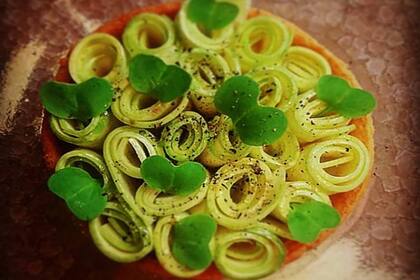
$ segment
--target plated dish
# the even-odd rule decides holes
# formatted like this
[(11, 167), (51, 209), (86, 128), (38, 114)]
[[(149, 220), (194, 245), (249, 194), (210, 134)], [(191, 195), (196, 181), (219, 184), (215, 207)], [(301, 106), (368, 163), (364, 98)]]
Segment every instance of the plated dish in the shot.
[(108, 23), (76, 44), (68, 58), (62, 60), (55, 82), (47, 82), (41, 89), (41, 100), (50, 114), (49, 126), (56, 137), (79, 148), (61, 153), (45, 128), (44, 139), (47, 160), (57, 171), (49, 181), (49, 188), (64, 200), (75, 215), (88, 221), (93, 241), (102, 253), (118, 262), (139, 262), (152, 251), (164, 270), (177, 277), (201, 277), (212, 262), (225, 277), (240, 279), (259, 278), (276, 271), (283, 263), (293, 261), (332, 233), (323, 229), (333, 228), (350, 213), (367, 186), (373, 159), (372, 124), (368, 114), (375, 107), (367, 92), (355, 90), (360, 86), (344, 63), (292, 23), (263, 11), (249, 8), (249, 1), (224, 1), (221, 8), (215, 1), (205, 1), (208, 8), (194, 12), (194, 0), (183, 3), (156, 6), (140, 13), (135, 12)]

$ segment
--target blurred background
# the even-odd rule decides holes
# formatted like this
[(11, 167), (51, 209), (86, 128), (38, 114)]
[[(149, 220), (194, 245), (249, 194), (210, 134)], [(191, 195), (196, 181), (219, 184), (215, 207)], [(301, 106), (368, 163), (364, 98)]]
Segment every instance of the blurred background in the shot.
[[(374, 114), (376, 151), (374, 177), (369, 191), (350, 220), (327, 242), (269, 279), (420, 279), (420, 126), (418, 121), (420, 85), (420, 0), (254, 0), (252, 5), (270, 11), (296, 23), (349, 64), (364, 88), (376, 94), (379, 104)], [(94, 248), (86, 231), (66, 209), (64, 204), (47, 191), (45, 182), (49, 175), (43, 163), (40, 132), (43, 115), (38, 96), (38, 88), (42, 82), (51, 78), (58, 66), (58, 61), (73, 44), (108, 20), (140, 6), (163, 3), (168, 1), (124, 0), (27, 0), (0, 0), (0, 229), (0, 279), (68, 279), (78, 277), (85, 279), (109, 279), (119, 266), (109, 261)]]

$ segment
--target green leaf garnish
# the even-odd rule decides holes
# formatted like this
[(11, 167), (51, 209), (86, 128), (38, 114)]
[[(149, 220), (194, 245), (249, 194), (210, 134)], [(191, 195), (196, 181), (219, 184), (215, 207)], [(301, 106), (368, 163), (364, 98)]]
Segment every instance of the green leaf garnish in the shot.
[(226, 26), (235, 20), (239, 12), (239, 8), (235, 5), (227, 2), (223, 2), (212, 0), (190, 0), (188, 4), (187, 11), (187, 15), (190, 20), (200, 25), (207, 31), (213, 30), (220, 29)]
[(217, 228), (216, 222), (209, 216), (205, 214), (196, 214), (187, 217), (178, 222), (174, 227), (173, 236), (172, 252), (176, 260), (180, 263), (192, 269), (196, 270), (203, 269), (209, 266), (212, 261), (212, 255), (209, 248), (209, 244)]
[(140, 54), (131, 59), (129, 63), (129, 79), (131, 84), (135, 90), (154, 97), (163, 102), (169, 102), (184, 94), (189, 90), (192, 78), (186, 71), (175, 65), (166, 65), (160, 58), (150, 55)]
[(312, 200), (301, 204), (294, 204), (290, 213), (288, 214), (287, 221), (288, 226), (294, 240), (304, 243), (310, 243), (316, 240), (320, 232), (325, 229), (336, 227), (340, 222), (340, 216), (336, 209), (322, 202)]
[(175, 166), (167, 159), (161, 156), (156, 155), (147, 158), (142, 162), (140, 170), (141, 172), (141, 176), (146, 183), (150, 187), (167, 193), (185, 196), (197, 190), (204, 182), (207, 175), (206, 170), (199, 162), (186, 162), (179, 166)]
[(332, 75), (324, 75), (319, 80), (316, 89), (317, 97), (328, 105), (327, 111), (334, 111), (347, 118), (357, 118), (368, 114), (374, 110), (376, 106), (376, 98), (370, 93), (361, 89), (351, 87), (346, 80), (340, 78)]
[(107, 201), (106, 197), (103, 195), (103, 191), (99, 182), (91, 177), (88, 172), (87, 172), (82, 169), (74, 167), (66, 167), (68, 168), (61, 169), (54, 173), (48, 180), (48, 187), (52, 192), (64, 200), (71, 211), (81, 220), (90, 220), (100, 215), (104, 209)]
[(287, 120), (283, 112), (277, 108), (261, 106), (257, 103), (260, 92), (258, 84), (253, 80), (246, 76), (237, 76), (229, 79), (219, 88), (215, 96), (214, 102), (216, 107), (220, 112), (229, 116), (232, 120), (239, 135), (241, 140), (246, 144), (254, 146), (259, 146), (273, 143), (284, 133), (287, 127)]
[(98, 116), (107, 110), (111, 104), (114, 93), (112, 85), (105, 79), (95, 77), (78, 84), (71, 84), (52, 81), (48, 81), (41, 86), (40, 93), (41, 102), (48, 112), (55, 116), (60, 118), (71, 119), (86, 120)]

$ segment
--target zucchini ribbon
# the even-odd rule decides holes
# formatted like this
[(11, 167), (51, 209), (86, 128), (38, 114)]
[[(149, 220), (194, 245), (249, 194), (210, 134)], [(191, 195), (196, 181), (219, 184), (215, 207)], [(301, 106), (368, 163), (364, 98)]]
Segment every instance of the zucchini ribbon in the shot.
[(136, 192), (135, 199), (136, 203), (142, 207), (147, 215), (152, 216), (158, 216), (158, 217), (171, 215), (180, 213), (188, 210), (202, 202), (205, 198), (207, 193), (209, 182), (209, 176), (207, 176), (206, 181), (202, 185), (202, 186), (192, 193), (186, 196), (164, 194), (160, 191), (149, 187), (144, 183)]
[(350, 191), (359, 186), (369, 174), (371, 159), (365, 145), (356, 137), (350, 135), (338, 136), (340, 137), (325, 140), (321, 142), (311, 144), (305, 147), (302, 152), (299, 160), (296, 166), (288, 170), (288, 179), (298, 181), (302, 180), (307, 181), (320, 188), (328, 194)]
[(244, 158), (242, 159), (225, 165), (219, 169), (211, 180), (207, 196), (207, 206), (212, 217), (221, 225), (233, 230), (244, 229), (254, 225), (272, 212), (278, 203), (281, 197), (281, 193), (284, 188), (285, 172), (281, 167), (274, 172), (263, 162), (252, 158)]
[(300, 152), (300, 146), (296, 136), (293, 135), (290, 131), (286, 130), (286, 132), (277, 140), (273, 144), (257, 147), (252, 147), (250, 155), (252, 157), (261, 160), (267, 164), (272, 170), (282, 167), (286, 170), (294, 166), (297, 162), (299, 158)]
[[(176, 215), (172, 215), (160, 218), (157, 223), (154, 230), (154, 240), (156, 256), (159, 262), (168, 272), (177, 277), (186, 278), (193, 277), (203, 272), (206, 269), (198, 270), (192, 270), (185, 266), (179, 263), (175, 258), (172, 253), (171, 246), (172, 230), (175, 224), (189, 215), (184, 212)], [(209, 245), (211, 251), (214, 252), (214, 241), (211, 241)]]
[(76, 167), (81, 168), (90, 173), (92, 177), (101, 181), (105, 192), (107, 193), (108, 201), (102, 214), (89, 222), (89, 230), (92, 238), (97, 248), (105, 255), (111, 259), (118, 262), (132, 262), (140, 259), (152, 250), (151, 230), (151, 226), (146, 226), (142, 219), (129, 209), (125, 203), (121, 201), (119, 195), (114, 186), (102, 156), (90, 150), (82, 149), (78, 149), (69, 152), (63, 155), (57, 163), (56, 170), (68, 167)]
[(281, 59), (287, 49), (292, 44), (293, 35), (283, 22), (279, 19), (269, 16), (259, 16), (247, 20), (243, 24), (239, 26), (233, 47), (240, 58), (242, 72), (246, 73), (253, 68), (259, 65), (272, 65), (280, 62)]
[(164, 155), (163, 151), (159, 145), (157, 140), (153, 134), (146, 130), (133, 128), (127, 127), (120, 127), (112, 131), (105, 140), (103, 149), (104, 157), (106, 163), (117, 190), (122, 198), (135, 213), (148, 222), (153, 222), (153, 217), (146, 215), (144, 207), (136, 203), (135, 198), (137, 190), (141, 185), (140, 176), (140, 165), (147, 157), (155, 155)]
[(251, 151), (251, 147), (243, 143), (235, 131), (231, 119), (225, 115), (221, 115), (219, 116), (215, 116), (213, 120), (208, 124), (211, 137), (207, 146), (199, 158), (200, 162), (209, 167), (219, 167), (231, 161), (238, 160), (248, 155)]
[[(182, 57), (181, 62), (184, 68), (192, 77), (192, 81), (190, 91), (190, 97), (194, 105), (200, 113), (209, 116), (213, 116), (218, 112), (214, 104), (214, 97), (218, 88), (223, 84), (223, 82), (233, 75), (233, 72), (228, 63), (222, 55), (209, 50), (199, 49), (197, 48), (185, 53)], [(235, 67), (235, 57), (231, 54), (227, 53), (227, 56), (231, 64)]]
[(207, 124), (205, 119), (198, 113), (191, 111), (185, 111), (163, 128), (161, 137), (163, 146), (167, 155), (171, 158), (179, 162), (193, 160), (202, 153), (206, 146), (208, 141), (209, 135)]
[(128, 77), (128, 68), (126, 55), (123, 45), (114, 37), (105, 33), (94, 33), (85, 37), (80, 41), (78, 43), (71, 53), (69, 60), (69, 71), (72, 78), (76, 83), (80, 83), (94, 77), (100, 77), (107, 80), (116, 87)]
[(127, 25), (124, 30), (122, 37), (123, 44), (130, 55), (131, 58), (139, 54), (145, 54), (157, 56), (162, 59), (168, 64), (173, 64), (177, 59), (178, 52), (176, 44), (176, 37), (174, 24), (170, 18), (164, 15), (159, 15), (151, 13), (143, 13), (134, 17)]
[(328, 62), (323, 56), (316, 52), (308, 48), (297, 46), (293, 46), (288, 49), (283, 58), (281, 64), (295, 81), (301, 93), (309, 90), (315, 87), (320, 77), (324, 75), (328, 75), (332, 73), (331, 67)]
[(116, 97), (111, 106), (111, 109), (115, 117), (125, 124), (140, 128), (156, 128), (160, 127), (174, 119), (183, 111), (187, 108), (189, 102), (186, 96), (178, 98), (170, 102), (164, 103), (149, 96), (135, 91), (130, 85), (126, 85), (123, 91), (117, 93)]
[(109, 132), (118, 125), (118, 122), (111, 113), (106, 112), (103, 114), (93, 118), (86, 122), (84, 122), (77, 120), (60, 118), (50, 115), (50, 127), (53, 133), (62, 141), (82, 147), (88, 148), (101, 149), (104, 140)]
[(350, 124), (350, 119), (344, 117), (338, 114), (334, 113), (323, 115), (323, 112), (327, 109), (327, 105), (322, 101), (316, 98), (316, 92), (312, 90), (298, 96), (298, 100), (295, 106), (295, 110), (290, 110), (285, 113), (288, 121), (288, 125), (292, 133), (297, 137), (300, 142), (312, 142), (319, 139), (346, 134), (354, 130), (355, 126), (356, 125)]
[(288, 73), (284, 69), (280, 67), (263, 67), (254, 70), (248, 74), (251, 78), (259, 84), (260, 89), (261, 93), (259, 99), (259, 103), (264, 106), (275, 107), (280, 109), (284, 112), (288, 110), (295, 104), (297, 99), (298, 89), (295, 83)]
[(219, 270), (225, 275), (230, 278), (237, 279), (255, 279), (263, 277), (279, 269), (286, 255), (286, 250), (281, 240), (275, 235), (269, 231), (260, 227), (256, 227), (241, 231), (219, 231), (216, 237), (216, 244), (215, 263)]
[(325, 203), (331, 206), (332, 205), (329, 196), (319, 188), (316, 187), (307, 182), (303, 181), (296, 181), (294, 182), (286, 182), (286, 188), (284, 193), (278, 205), (275, 209), (271, 214), (278, 219), (283, 222), (287, 222), (287, 217), (291, 209), (291, 203), (303, 203), (310, 200), (314, 200)]
[(190, 1), (185, 1), (177, 16), (176, 20), (176, 24), (181, 41), (186, 48), (196, 48), (196, 47), (213, 50), (220, 50), (228, 46), (232, 39), (234, 32), (234, 25), (230, 24), (222, 29), (212, 31), (207, 34), (195, 23), (190, 20), (187, 15), (187, 7)]

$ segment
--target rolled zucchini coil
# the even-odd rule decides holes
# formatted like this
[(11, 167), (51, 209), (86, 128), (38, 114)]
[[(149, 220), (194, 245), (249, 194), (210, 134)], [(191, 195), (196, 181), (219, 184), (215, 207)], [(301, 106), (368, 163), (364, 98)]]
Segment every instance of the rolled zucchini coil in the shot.
[(177, 16), (176, 20), (176, 24), (180, 38), (182, 43), (185, 48), (201, 48), (213, 50), (220, 50), (228, 46), (232, 39), (234, 32), (234, 24), (230, 24), (222, 29), (216, 30), (211, 31), (210, 34), (206, 34), (203, 30), (200, 29), (199, 25), (193, 22), (188, 18), (187, 13), (187, 7), (190, 1), (185, 1)]
[(296, 164), (299, 158), (300, 150), (300, 146), (296, 136), (293, 135), (290, 131), (286, 131), (281, 137), (272, 144), (258, 147), (252, 147), (250, 155), (252, 157), (263, 161), (273, 170), (281, 167), (287, 170), (292, 167)]
[(189, 103), (187, 96), (180, 97), (170, 102), (164, 103), (149, 96), (135, 91), (130, 85), (127, 85), (122, 92), (118, 92), (114, 102), (111, 104), (111, 109), (115, 117), (125, 124), (140, 128), (156, 128), (160, 127), (174, 119), (183, 111), (186, 109)]
[(54, 116), (50, 116), (50, 126), (52, 131), (60, 140), (78, 146), (88, 148), (100, 149), (107, 134), (118, 125), (118, 122), (111, 113), (106, 112), (103, 114), (93, 118), (88, 121), (84, 122), (77, 120), (59, 118)]
[(279, 269), (286, 255), (286, 249), (282, 242), (276, 235), (265, 229), (257, 227), (241, 231), (220, 231), (216, 236), (216, 244), (215, 263), (218, 269), (226, 276), (233, 279), (255, 279), (263, 277)]
[(102, 214), (98, 217), (89, 222), (89, 228), (90, 233), (95, 244), (100, 251), (109, 258), (115, 261), (123, 263), (133, 262), (142, 258), (153, 250), (152, 236), (152, 228), (144, 223), (142, 219), (129, 209), (128, 206), (124, 207), (125, 202), (108, 202)]
[(284, 222), (287, 222), (287, 217), (291, 209), (291, 203), (303, 203), (310, 200), (314, 200), (325, 203), (331, 206), (331, 202), (329, 197), (324, 191), (319, 188), (314, 186), (307, 182), (303, 181), (297, 181), (293, 182), (286, 182), (286, 188), (284, 193), (278, 205), (275, 209), (271, 214), (278, 219)]
[[(192, 75), (192, 80), (190, 97), (197, 110), (201, 113), (208, 116), (213, 116), (218, 112), (214, 104), (214, 97), (217, 90), (224, 81), (233, 75), (228, 63), (223, 57), (223, 56), (215, 52), (203, 49), (193, 49), (182, 56), (181, 62), (185, 70)], [(231, 61), (235, 58), (231, 57)]]
[(200, 162), (209, 167), (219, 167), (231, 161), (235, 161), (247, 156), (251, 152), (251, 147), (243, 143), (235, 131), (231, 119), (223, 114), (215, 117), (209, 124), (211, 138), (207, 146), (199, 158)]
[(308, 48), (297, 46), (291, 46), (286, 52), (282, 60), (281, 64), (295, 81), (299, 89), (300, 94), (301, 93), (314, 88), (317, 83), (319, 79), (322, 75), (327, 75), (332, 73), (331, 68), (327, 60), (323, 56), (316, 52)]
[(164, 15), (159, 15), (151, 13), (142, 13), (132, 18), (125, 28), (122, 37), (122, 39), (124, 46), (130, 55), (131, 58), (139, 54), (145, 54), (157, 56), (164, 60), (168, 64), (173, 64), (177, 59), (178, 51), (176, 45), (176, 37), (174, 24), (170, 18)]
[(166, 216), (180, 213), (186, 211), (190, 209), (198, 204), (203, 201), (206, 196), (208, 188), (209, 182), (209, 175), (206, 180), (201, 187), (192, 193), (186, 196), (172, 195), (164, 194), (159, 191), (149, 187), (144, 183), (137, 191), (135, 197), (136, 203), (142, 207), (147, 215), (152, 216)]
[(71, 53), (69, 61), (69, 71), (72, 78), (76, 83), (80, 83), (94, 77), (100, 77), (107, 80), (116, 87), (128, 77), (128, 69), (125, 51), (121, 43), (114, 37), (105, 33), (94, 33), (83, 38), (76, 46)]
[(359, 186), (366, 178), (370, 170), (371, 160), (369, 153), (365, 145), (356, 137), (348, 135), (338, 137), (329, 139), (306, 146), (303, 150), (297, 165), (288, 170), (288, 179), (295, 181), (307, 181), (326, 192), (327, 194), (331, 194), (350, 191)]
[(141, 184), (140, 177), (140, 165), (148, 156), (159, 155), (164, 155), (163, 151), (159, 146), (156, 138), (149, 132), (145, 130), (128, 127), (118, 127), (109, 134), (104, 143), (103, 153), (105, 161), (118, 192), (131, 209), (142, 218), (147, 220), (147, 216), (141, 206), (136, 203), (135, 198), (136, 193)]
[(187, 111), (182, 113), (175, 119), (165, 126), (162, 132), (161, 140), (166, 153), (169, 157), (179, 162), (193, 160), (202, 153), (208, 143), (209, 134), (206, 120), (198, 113), (191, 111)]
[(323, 114), (327, 106), (324, 102), (316, 98), (316, 92), (311, 90), (298, 96), (298, 100), (295, 106), (295, 110), (290, 110), (285, 113), (288, 121), (288, 126), (293, 134), (297, 137), (300, 142), (312, 142), (319, 139), (346, 134), (355, 129), (354, 125), (350, 123), (350, 119), (344, 117), (335, 113), (324, 115)]
[(286, 223), (280, 221), (273, 217), (269, 216), (265, 217), (262, 221), (257, 223), (257, 226), (265, 229), (273, 233), (279, 237), (282, 238), (289, 239), (289, 240), (293, 239), (291, 234)]
[(280, 19), (269, 16), (259, 16), (247, 20), (238, 28), (238, 37), (233, 45), (233, 46), (240, 58), (242, 72), (245, 73), (259, 65), (271, 65), (280, 62), (282, 57), (291, 44), (293, 35), (283, 22)]
[[(171, 246), (172, 230), (175, 224), (189, 215), (186, 213), (178, 213), (180, 214), (167, 216), (159, 219), (154, 229), (154, 238), (155, 250), (156, 256), (159, 262), (168, 272), (177, 277), (184, 278), (188, 278), (193, 277), (203, 272), (206, 269), (198, 270), (192, 270), (185, 266), (179, 263), (175, 258), (172, 253)], [(214, 240), (209, 245), (211, 252), (214, 253)]]
[(250, 158), (244, 158), (238, 161), (226, 164), (217, 171), (210, 183), (207, 198), (207, 206), (212, 217), (221, 225), (227, 228), (235, 230), (244, 229), (254, 225), (263, 219), (272, 212), (279, 202), (281, 193), (284, 188), (285, 173), (283, 169), (279, 168), (273, 173), (264, 162)]
[(103, 158), (102, 156), (95, 152), (87, 149), (77, 149), (66, 153), (61, 156), (56, 165), (56, 171), (68, 167), (77, 167), (82, 169), (89, 173), (92, 177), (99, 180), (102, 184), (104, 191), (109, 192), (113, 191), (113, 183)]
[(272, 107), (276, 107), (280, 109), (284, 112), (288, 110), (295, 104), (297, 99), (298, 89), (294, 81), (291, 79), (290, 75), (285, 72), (285, 70), (280, 67), (268, 67), (270, 68), (262, 67), (264, 68), (259, 68), (249, 73), (249, 76), (256, 81), (259, 85), (261, 93), (259, 99), (259, 103), (262, 105)]

